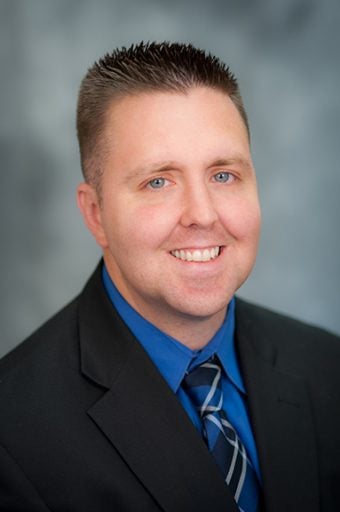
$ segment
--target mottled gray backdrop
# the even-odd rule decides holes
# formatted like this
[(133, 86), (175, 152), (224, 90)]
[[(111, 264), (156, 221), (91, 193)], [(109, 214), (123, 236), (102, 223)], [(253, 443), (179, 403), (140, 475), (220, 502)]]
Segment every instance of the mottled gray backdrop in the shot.
[(75, 108), (78, 85), (88, 66), (104, 53), (118, 46), (141, 40), (176, 40), (193, 43), (217, 54), (230, 65), (239, 78), (251, 121), (253, 152), (258, 175), (264, 217), (261, 247), (254, 274), (240, 292), (241, 296), (340, 332), (339, 212), (340, 78), (340, 4), (338, 0), (171, 0), (0, 0), (1, 114), (0, 118), (1, 204), (1, 328), (0, 354), (6, 352), (77, 293), (99, 258), (99, 252), (83, 224), (75, 204), (75, 186), (81, 179), (75, 133)]

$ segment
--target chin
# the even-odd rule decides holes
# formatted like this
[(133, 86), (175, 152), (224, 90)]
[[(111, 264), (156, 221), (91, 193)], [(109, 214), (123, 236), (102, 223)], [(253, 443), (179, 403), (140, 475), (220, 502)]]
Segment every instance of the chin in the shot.
[(182, 300), (177, 302), (176, 307), (177, 311), (181, 313), (184, 316), (188, 316), (193, 318), (202, 319), (208, 318), (220, 313), (226, 309), (232, 297), (232, 296), (225, 295), (218, 300), (215, 295), (215, 298), (207, 297), (193, 297), (191, 300), (185, 301)]

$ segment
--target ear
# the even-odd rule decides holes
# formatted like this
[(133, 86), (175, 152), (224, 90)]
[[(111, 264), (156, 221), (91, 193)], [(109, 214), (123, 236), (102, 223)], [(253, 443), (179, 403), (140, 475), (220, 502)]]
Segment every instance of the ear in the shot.
[(86, 183), (81, 183), (77, 189), (77, 203), (83, 217), (85, 224), (96, 240), (99, 245), (104, 249), (108, 246), (107, 241), (102, 221), (102, 214), (98, 194), (94, 187)]

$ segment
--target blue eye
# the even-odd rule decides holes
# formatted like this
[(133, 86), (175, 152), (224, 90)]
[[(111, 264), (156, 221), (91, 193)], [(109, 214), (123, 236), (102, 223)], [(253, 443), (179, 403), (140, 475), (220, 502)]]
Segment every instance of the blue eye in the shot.
[(165, 185), (165, 181), (167, 181), (163, 178), (159, 177), (152, 180), (148, 183), (149, 186), (155, 189), (157, 189), (161, 188)]
[(228, 172), (227, 172), (222, 171), (214, 175), (215, 182), (216, 181), (220, 183), (225, 183), (229, 181), (232, 177), (232, 175)]

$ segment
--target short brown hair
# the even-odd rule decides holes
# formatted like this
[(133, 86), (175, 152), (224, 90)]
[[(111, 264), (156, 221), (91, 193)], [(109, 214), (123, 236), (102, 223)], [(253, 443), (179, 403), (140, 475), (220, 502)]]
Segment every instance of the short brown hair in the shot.
[(225, 64), (216, 57), (189, 44), (171, 43), (166, 42), (158, 43), (154, 42), (148, 43), (141, 42), (128, 48), (124, 47), (115, 50), (94, 63), (85, 76), (80, 87), (77, 110), (77, 129), (80, 151), (82, 171), (86, 181), (98, 188), (102, 172), (100, 163), (103, 157), (104, 151), (102, 140), (108, 106), (114, 99), (145, 92), (157, 92), (164, 91), (185, 93), (188, 89), (198, 86), (205, 86), (219, 90), (227, 94), (236, 106), (245, 124), (249, 135), (249, 125), (236, 78)]

